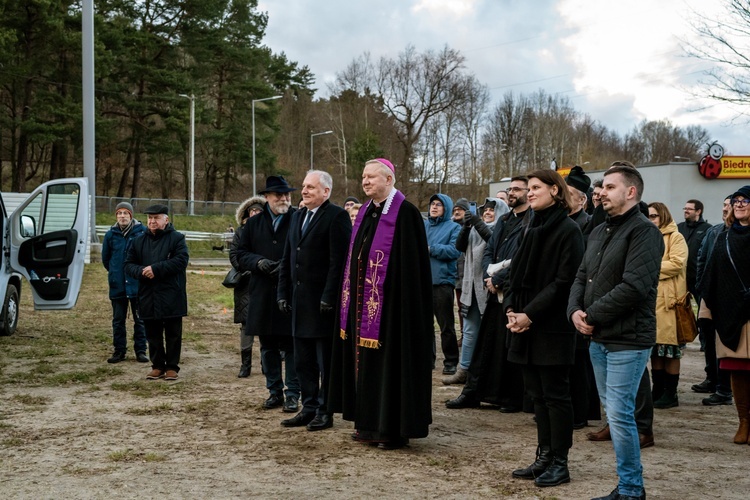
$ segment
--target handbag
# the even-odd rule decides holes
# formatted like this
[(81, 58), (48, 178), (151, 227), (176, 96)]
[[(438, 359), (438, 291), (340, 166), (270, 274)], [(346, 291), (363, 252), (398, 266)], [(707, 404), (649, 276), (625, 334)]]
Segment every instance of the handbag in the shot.
[(240, 272), (233, 267), (228, 271), (223, 281), (222, 285), (227, 288), (233, 288), (237, 287), (240, 283), (245, 274)]
[(675, 302), (674, 306), (676, 318), (676, 325), (677, 343), (680, 345), (690, 343), (698, 336), (698, 330), (695, 315), (691, 303), (691, 295), (688, 291), (686, 294)]

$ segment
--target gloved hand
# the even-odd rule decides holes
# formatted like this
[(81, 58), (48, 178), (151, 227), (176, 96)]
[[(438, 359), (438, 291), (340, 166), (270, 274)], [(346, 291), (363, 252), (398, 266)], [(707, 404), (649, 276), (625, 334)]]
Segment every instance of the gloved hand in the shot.
[(333, 311), (333, 306), (321, 300), (320, 305), (320, 310), (321, 314), (324, 314), (329, 313)]
[(464, 216), (463, 222), (464, 226), (469, 227), (473, 226), (479, 218), (478, 217), (478, 216), (467, 211)]
[(291, 313), (292, 309), (287, 300), (282, 299), (277, 301), (277, 304), (279, 309), (281, 313), (287, 314)]
[(469, 306), (466, 305), (460, 302), (459, 307), (459, 311), (460, 315), (464, 318), (468, 317), (469, 310)]
[(260, 259), (257, 264), (258, 270), (267, 275), (270, 275), (278, 271), (278, 261), (273, 261), (269, 259)]

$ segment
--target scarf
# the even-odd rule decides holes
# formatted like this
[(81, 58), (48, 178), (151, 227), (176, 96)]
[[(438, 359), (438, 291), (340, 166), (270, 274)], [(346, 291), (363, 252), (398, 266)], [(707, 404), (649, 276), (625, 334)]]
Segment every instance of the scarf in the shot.
[(540, 267), (540, 263), (544, 261), (544, 254), (551, 250), (547, 243), (547, 234), (568, 217), (567, 211), (559, 203), (545, 209), (533, 212), (533, 219), (522, 240), (519, 248), (514, 257), (511, 265), (510, 288), (514, 290), (531, 289), (535, 286), (535, 279)]
[(118, 225), (123, 235), (123, 237), (127, 237), (128, 233), (131, 231), (134, 226), (136, 222), (134, 218), (131, 218), (129, 223), (125, 226), (119, 226), (119, 223)]
[[(365, 278), (363, 298), (365, 302), (359, 325), (359, 346), (376, 349), (380, 347), (379, 337), (382, 309), (385, 297), (383, 288), (394, 238), (396, 222), (399, 210), (405, 198), (404, 194), (394, 188), (385, 200), (382, 214), (373, 235), (368, 257), (368, 263)], [(374, 201), (370, 200), (359, 211), (352, 232), (343, 278), (340, 317), (340, 335), (342, 339), (346, 339), (346, 326), (351, 297), (351, 285), (350, 281), (351, 263), (355, 238), (369, 206)]]

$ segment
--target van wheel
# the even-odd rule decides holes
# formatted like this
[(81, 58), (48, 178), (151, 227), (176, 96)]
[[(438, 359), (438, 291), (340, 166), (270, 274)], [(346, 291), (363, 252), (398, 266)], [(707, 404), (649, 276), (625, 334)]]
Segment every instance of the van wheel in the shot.
[(17, 328), (19, 308), (19, 296), (18, 291), (14, 284), (8, 284), (5, 297), (0, 315), (0, 335), (7, 336), (14, 334)]

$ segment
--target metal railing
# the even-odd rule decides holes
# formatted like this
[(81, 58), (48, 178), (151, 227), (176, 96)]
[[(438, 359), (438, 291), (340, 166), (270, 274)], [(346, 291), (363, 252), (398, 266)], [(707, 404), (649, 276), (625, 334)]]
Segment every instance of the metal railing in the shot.
[[(188, 215), (190, 212), (189, 208), (190, 204), (189, 200), (151, 198), (136, 198), (96, 196), (96, 211), (100, 212), (113, 213), (116, 206), (121, 202), (129, 202), (134, 208), (135, 212), (142, 213), (149, 206), (156, 204), (163, 204), (168, 206), (170, 214), (183, 215)], [(194, 215), (234, 215), (241, 202), (211, 201), (204, 201), (194, 200)]]

